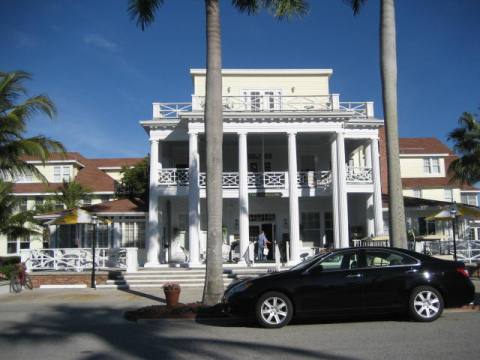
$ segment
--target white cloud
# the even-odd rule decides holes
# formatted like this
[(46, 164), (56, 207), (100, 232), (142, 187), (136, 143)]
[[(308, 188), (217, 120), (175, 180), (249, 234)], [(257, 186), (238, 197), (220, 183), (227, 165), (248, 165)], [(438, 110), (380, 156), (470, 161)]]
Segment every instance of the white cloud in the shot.
[(111, 52), (115, 52), (119, 50), (119, 49), (118, 45), (114, 42), (108, 40), (102, 36), (97, 34), (88, 34), (83, 37), (84, 44), (85, 43), (91, 46), (101, 49), (106, 50)]

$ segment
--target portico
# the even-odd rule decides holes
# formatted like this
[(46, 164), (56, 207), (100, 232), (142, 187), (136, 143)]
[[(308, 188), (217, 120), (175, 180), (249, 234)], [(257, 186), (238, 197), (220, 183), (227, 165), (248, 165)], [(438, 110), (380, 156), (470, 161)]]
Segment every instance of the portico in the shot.
[[(224, 240), (227, 246), (237, 242), (239, 263), (249, 262), (249, 244), (254, 238), (249, 220), (260, 213), (252, 208), (262, 207), (262, 214), (270, 214), (276, 242), (288, 242), (288, 263), (299, 263), (301, 254), (315, 247), (349, 247), (354, 234), (360, 233), (364, 236), (382, 234), (383, 222), (380, 182), (378, 142), (378, 129), (384, 122), (373, 117), (373, 105), (369, 103), (341, 103), (338, 96), (286, 96), (272, 95), (225, 96), (224, 131), (223, 197), (226, 204), (224, 214)], [(205, 240), (204, 207), (206, 177), (204, 160), (205, 146), (202, 96), (193, 95), (191, 104), (154, 104), (154, 119), (142, 123), (149, 136), (151, 145), (149, 222), (147, 243), (148, 267), (172, 260), (176, 240), (190, 266), (199, 266), (205, 259)], [(355, 213), (362, 212), (363, 218), (349, 214), (350, 206), (355, 206)], [(201, 81), (194, 76), (194, 83)], [(311, 240), (318, 236), (321, 241)]]

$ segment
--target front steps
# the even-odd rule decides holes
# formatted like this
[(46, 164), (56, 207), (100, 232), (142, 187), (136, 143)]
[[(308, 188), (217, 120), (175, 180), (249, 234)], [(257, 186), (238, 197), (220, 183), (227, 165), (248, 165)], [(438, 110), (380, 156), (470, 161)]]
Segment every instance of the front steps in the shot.
[[(158, 269), (142, 269), (135, 273), (119, 273), (112, 279), (107, 280), (106, 284), (101, 284), (97, 285), (97, 289), (110, 289), (114, 288), (119, 289), (142, 288), (161, 288), (165, 283), (172, 282), (178, 283), (183, 288), (198, 288), (204, 286), (205, 273), (204, 269), (168, 268), (162, 268)], [(223, 280), (225, 287), (234, 282), (249, 277), (259, 276), (268, 272), (268, 268), (228, 268), (224, 269)]]

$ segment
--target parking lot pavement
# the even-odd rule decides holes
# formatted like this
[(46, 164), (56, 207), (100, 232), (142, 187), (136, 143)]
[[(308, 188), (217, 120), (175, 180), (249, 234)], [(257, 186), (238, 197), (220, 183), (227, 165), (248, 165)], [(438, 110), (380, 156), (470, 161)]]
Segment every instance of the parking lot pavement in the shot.
[[(446, 313), (438, 320), (432, 323), (416, 323), (400, 319), (390, 319), (363, 321), (334, 321), (311, 324), (294, 324), (278, 330), (269, 330), (258, 328), (249, 323), (215, 320), (157, 320), (130, 322), (123, 318), (123, 312), (128, 308), (157, 303), (163, 300), (158, 290), (140, 294), (111, 290), (95, 290), (57, 291), (36, 290), (16, 295), (0, 296), (0, 339), (1, 357), (5, 359), (77, 359), (88, 360), (111, 359), (314, 359), (344, 360), (367, 359), (430, 359), (441, 360), (477, 358), (480, 349), (480, 343), (472, 340), (479, 331), (480, 312)], [(198, 298), (201, 293), (201, 288), (194, 293), (183, 292), (185, 301), (187, 297)]]
[[(21, 308), (26, 305), (36, 307), (40, 307), (45, 305), (66, 304), (74, 304), (80, 306), (88, 306), (107, 305), (113, 308), (126, 309), (157, 304), (164, 304), (165, 300), (163, 290), (156, 288), (140, 288), (127, 290), (105, 289), (98, 290), (92, 289), (44, 289), (24, 290), (18, 294), (12, 293), (0, 295), (0, 312), (2, 306), (7, 305)], [(183, 288), (180, 297), (180, 302), (187, 303), (201, 300), (203, 288)]]

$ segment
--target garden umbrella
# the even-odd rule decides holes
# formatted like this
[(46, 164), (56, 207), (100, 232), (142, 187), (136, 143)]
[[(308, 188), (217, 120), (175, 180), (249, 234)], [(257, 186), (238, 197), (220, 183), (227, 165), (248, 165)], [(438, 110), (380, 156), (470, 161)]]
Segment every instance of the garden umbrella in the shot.
[(461, 204), (454, 203), (448, 207), (444, 207), (435, 213), (427, 217), (426, 220), (437, 221), (452, 221), (453, 231), (454, 260), (457, 261), (456, 240), (456, 222), (458, 217), (461, 217), (465, 219), (480, 219), (480, 209), (477, 207)]

